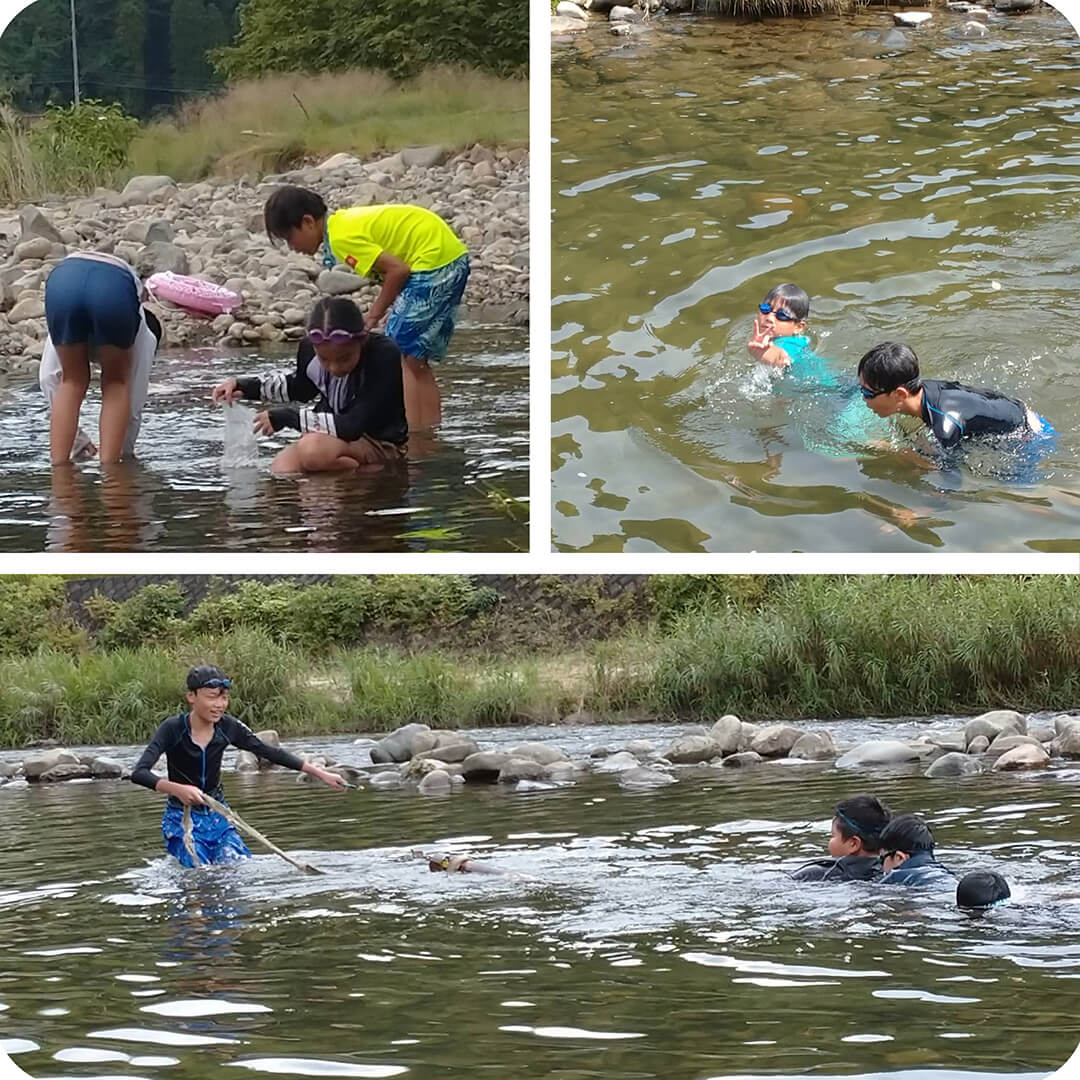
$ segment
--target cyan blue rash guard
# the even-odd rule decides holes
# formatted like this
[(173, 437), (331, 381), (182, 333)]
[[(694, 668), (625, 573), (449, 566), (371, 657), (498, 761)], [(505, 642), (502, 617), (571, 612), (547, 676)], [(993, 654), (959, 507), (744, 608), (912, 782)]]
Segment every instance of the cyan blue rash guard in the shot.
[[(223, 753), (230, 744), (279, 765), (298, 771), (304, 766), (301, 759), (285, 750), (264, 743), (245, 724), (229, 714), (224, 714), (216, 724), (210, 741), (204, 749), (191, 739), (189, 714), (181, 713), (170, 717), (162, 722), (134, 767), (131, 776), (133, 782), (152, 790), (161, 777), (151, 770), (162, 754), (166, 755), (169, 781), (194, 786), (221, 801), (222, 797), (220, 778)], [(173, 796), (169, 796), (169, 805), (180, 806), (184, 805)]]
[[(351, 443), (365, 436), (377, 441), (403, 446), (408, 442), (408, 431), (405, 414), (400, 350), (388, 336), (372, 332), (363, 341), (360, 361), (354, 370), (344, 377), (333, 376), (323, 368), (310, 341), (303, 339), (298, 349), (296, 370), (292, 373), (277, 373), (262, 377), (240, 377), (235, 381), (245, 399), (269, 403), (268, 416), (275, 431), (288, 427), (304, 432), (321, 432)], [(315, 403), (313, 407), (302, 407), (293, 403)]]
[(958, 445), (962, 439), (975, 436), (1022, 434), (1046, 434), (1048, 425), (1022, 402), (991, 390), (972, 388), (956, 382), (925, 379), (923, 383), (922, 417), (941, 445), (952, 448)]
[(880, 883), (884, 885), (894, 884), (921, 887), (947, 884), (955, 880), (954, 875), (935, 860), (934, 855), (929, 852), (917, 852), (892, 871), (881, 878)]
[(806, 335), (792, 335), (773, 338), (772, 344), (786, 353), (791, 361), (791, 365), (786, 372), (801, 381), (811, 382), (826, 389), (838, 386), (838, 381), (825, 359), (814, 352), (809, 339)]

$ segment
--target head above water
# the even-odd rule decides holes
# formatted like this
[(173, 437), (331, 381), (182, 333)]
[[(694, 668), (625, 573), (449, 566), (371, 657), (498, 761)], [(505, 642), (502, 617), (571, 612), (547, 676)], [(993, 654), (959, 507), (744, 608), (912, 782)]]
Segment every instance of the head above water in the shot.
[(287, 185), (275, 189), (264, 204), (264, 221), (267, 234), (272, 243), (279, 239), (284, 240), (291, 250), (313, 256), (322, 244), (325, 230), (325, 221), (328, 211), (326, 203), (318, 193), (298, 186)]
[(810, 308), (810, 298), (806, 291), (795, 284), (787, 283), (775, 286), (766, 296), (759, 309), (771, 336), (775, 337), (792, 336), (802, 334), (805, 330)]
[(923, 819), (913, 814), (895, 816), (882, 831), (879, 841), (883, 867), (886, 873), (896, 868), (909, 858), (919, 854), (934, 854), (934, 838), (931, 830)]
[(891, 819), (891, 811), (874, 796), (863, 794), (842, 801), (835, 806), (829, 845), (829, 854), (837, 858), (850, 855), (877, 854), (880, 848), (880, 835)]
[(875, 346), (862, 357), (858, 366), (858, 375), (864, 399), (868, 407), (879, 416), (887, 416), (902, 412), (918, 411), (914, 408), (922, 387), (922, 383), (918, 358), (912, 349), (903, 343), (887, 342)]
[(328, 296), (320, 299), (315, 305), (310, 314), (307, 325), (308, 335), (322, 366), (333, 376), (344, 377), (353, 371), (361, 360), (364, 342), (368, 335), (361, 310), (352, 300), (346, 297)]
[(958, 907), (966, 911), (981, 912), (1003, 903), (1011, 896), (1011, 891), (1006, 880), (999, 874), (993, 871), (975, 871), (967, 874), (958, 883), (956, 893), (956, 902)]
[(191, 708), (191, 715), (204, 723), (216, 723), (227, 709), (231, 684), (229, 677), (219, 668), (212, 665), (205, 664), (192, 667), (188, 672), (186, 682), (187, 692), (186, 697)]

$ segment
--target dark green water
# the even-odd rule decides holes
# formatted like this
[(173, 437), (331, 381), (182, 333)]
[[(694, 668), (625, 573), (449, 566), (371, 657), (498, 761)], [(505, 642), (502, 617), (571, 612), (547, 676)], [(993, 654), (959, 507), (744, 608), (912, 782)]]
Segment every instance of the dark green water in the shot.
[[(232, 805), (272, 838), (328, 872), (305, 878), (271, 855), (229, 868), (181, 872), (160, 853), (159, 798), (126, 782), (0, 788), (0, 1045), (33, 1077), (204, 1077), (222, 1065), (287, 1075), (695, 1078), (770, 1076), (937, 1078), (1043, 1076), (1063, 1063), (1080, 1040), (1075, 988), (1080, 969), (1080, 904), (1074, 866), (1080, 854), (1080, 770), (933, 783), (909, 769), (862, 776), (807, 766), (683, 772), (675, 786), (650, 794), (625, 794), (610, 776), (594, 775), (574, 787), (529, 793), (475, 788), (432, 800), (407, 791), (340, 795), (296, 783), (290, 775), (225, 777)], [(834, 800), (869, 787), (896, 808), (927, 813), (935, 828), (942, 860), (957, 871), (996, 867), (1013, 883), (1014, 903), (974, 921), (956, 912), (950, 895), (858, 886), (795, 886), (781, 871), (823, 850)], [(412, 845), (472, 852), (532, 880), (435, 875), (408, 853)], [(652, 730), (542, 733), (575, 753), (599, 739), (614, 745)], [(365, 752), (343, 743), (336, 755), (360, 763)], [(520, 735), (483, 732), (484, 743)]]
[[(289, 369), (296, 361), (283, 352), (269, 357), (208, 349), (166, 354), (156, 360), (137, 450), (139, 462), (121, 467), (104, 479), (96, 462), (53, 477), (48, 465), (48, 415), (35, 378), (0, 389), (0, 551), (124, 551), (341, 552), (514, 551), (528, 549), (527, 513), (507, 514), (504, 501), (528, 499), (528, 375), (527, 332), (514, 329), (461, 329), (437, 374), (443, 395), (444, 421), (436, 435), (413, 441), (407, 466), (348, 476), (272, 477), (268, 469), (274, 453), (287, 444), (287, 434), (263, 440), (259, 469), (222, 469), (224, 423), (221, 409), (208, 401), (211, 388), (227, 375)], [(82, 411), (86, 431), (95, 433), (100, 401), (93, 386)]]
[[(962, 17), (939, 10), (919, 32), (892, 31), (890, 12), (753, 24), (681, 16), (658, 19), (645, 34), (625, 44), (600, 24), (552, 50), (553, 533), (557, 549), (598, 551), (811, 550), (1077, 551), (1080, 544), (1080, 324), (1072, 315), (1080, 261), (1080, 42), (1063, 16), (1043, 6), (1029, 17), (992, 19), (987, 37), (961, 40)], [(1033, 469), (1000, 451), (976, 453), (956, 469), (929, 468), (910, 437), (875, 425), (857, 395), (845, 414), (843, 393), (757, 371), (745, 348), (757, 304), (773, 284), (799, 282), (812, 294), (811, 337), (840, 378), (850, 382), (862, 352), (882, 340), (906, 340), (921, 358), (924, 375), (999, 388), (1048, 417), (1060, 433), (1055, 449)]]

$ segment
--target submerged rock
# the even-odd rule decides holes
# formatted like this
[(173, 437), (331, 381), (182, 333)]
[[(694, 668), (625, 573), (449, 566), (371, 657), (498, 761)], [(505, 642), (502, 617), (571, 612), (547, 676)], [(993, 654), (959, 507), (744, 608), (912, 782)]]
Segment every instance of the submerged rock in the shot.
[(509, 752), (512, 757), (525, 758), (533, 761), (540, 765), (546, 766), (558, 761), (568, 760), (567, 754), (559, 748), (542, 742), (525, 742), (511, 748)]
[(827, 732), (806, 732), (797, 739), (790, 751), (789, 758), (814, 761), (831, 759), (836, 756), (836, 748)]
[(981, 774), (983, 770), (982, 766), (978, 760), (965, 753), (951, 750), (936, 760), (929, 766), (924, 775), (930, 778), (954, 777)]
[(761, 755), (753, 751), (741, 751), (734, 754), (729, 755), (723, 758), (722, 763), (722, 767), (733, 768), (740, 768), (759, 764), (764, 761)]
[(417, 790), (423, 795), (446, 794), (453, 790), (453, 784), (450, 775), (442, 769), (435, 769), (422, 778)]
[(658, 769), (643, 767), (637, 767), (622, 771), (618, 775), (617, 779), (620, 786), (632, 789), (643, 789), (664, 787), (677, 782), (676, 778)]
[(836, 762), (836, 768), (843, 768), (899, 764), (919, 760), (920, 752), (908, 744), (897, 740), (869, 740), (844, 753)]
[(619, 772), (639, 767), (640, 763), (635, 756), (624, 751), (620, 751), (605, 758), (598, 764), (594, 766), (594, 771), (610, 773)]

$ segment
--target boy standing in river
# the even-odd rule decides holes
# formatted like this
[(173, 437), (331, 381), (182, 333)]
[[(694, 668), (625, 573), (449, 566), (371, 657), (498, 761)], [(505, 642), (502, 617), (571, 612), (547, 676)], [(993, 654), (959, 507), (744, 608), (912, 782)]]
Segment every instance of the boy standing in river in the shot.
[[(220, 778), (223, 753), (230, 744), (274, 763), (312, 776), (341, 791), (346, 787), (339, 775), (304, 761), (280, 748), (263, 743), (245, 724), (227, 713), (231, 681), (219, 668), (201, 664), (188, 671), (186, 696), (191, 711), (177, 714), (162, 722), (131, 773), (132, 782), (168, 796), (161, 825), (166, 848), (184, 867), (234, 861), (251, 856), (249, 849), (229, 821), (205, 805), (203, 792), (225, 804)], [(184, 808), (190, 808), (194, 859), (184, 840)], [(168, 778), (156, 775), (151, 769), (163, 753), (167, 759)]]
[(366, 329), (373, 329), (387, 316), (386, 333), (401, 349), (406, 413), (410, 431), (435, 426), (441, 421), (441, 395), (429, 364), (445, 357), (469, 275), (469, 259), (466, 247), (442, 218), (422, 206), (393, 204), (346, 208), (330, 213), (321, 195), (297, 186), (283, 186), (274, 191), (264, 205), (265, 228), (271, 240), (283, 239), (292, 251), (319, 256), (329, 270), (342, 262), (360, 276), (382, 278), (381, 290), (365, 318)]

